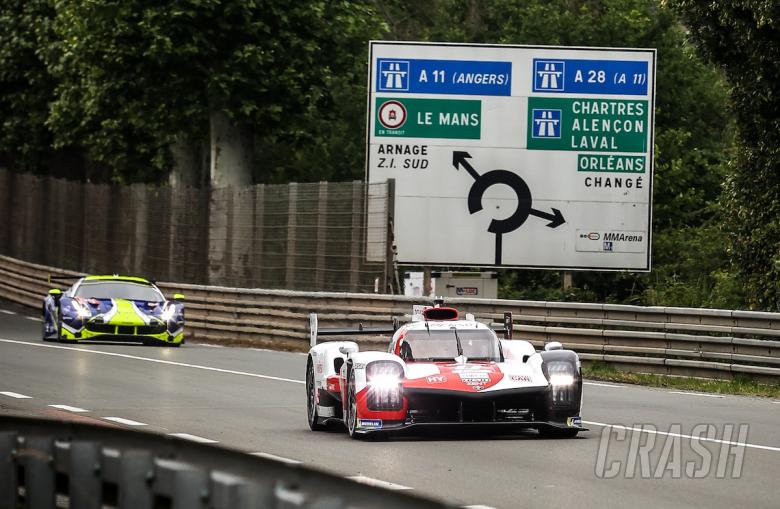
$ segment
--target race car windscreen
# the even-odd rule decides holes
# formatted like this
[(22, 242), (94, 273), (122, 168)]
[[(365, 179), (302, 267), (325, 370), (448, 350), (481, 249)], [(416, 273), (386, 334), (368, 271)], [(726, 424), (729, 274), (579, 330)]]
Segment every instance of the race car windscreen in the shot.
[(456, 331), (450, 330), (414, 330), (407, 333), (401, 346), (400, 355), (407, 361), (452, 361), (461, 354), (471, 360), (500, 361), (498, 341), (490, 331), (475, 329), (460, 329)]
[(74, 297), (102, 299), (120, 299), (155, 302), (160, 302), (164, 300), (163, 296), (152, 286), (138, 283), (114, 281), (102, 281), (98, 282), (85, 282), (80, 285), (76, 291)]

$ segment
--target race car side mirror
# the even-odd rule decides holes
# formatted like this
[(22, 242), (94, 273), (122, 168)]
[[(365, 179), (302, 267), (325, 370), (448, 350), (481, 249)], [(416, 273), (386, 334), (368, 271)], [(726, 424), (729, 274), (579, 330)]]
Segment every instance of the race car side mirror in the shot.
[(545, 351), (562, 350), (563, 350), (563, 346), (560, 342), (554, 341), (546, 344), (545, 343), (544, 349)]
[(185, 299), (184, 295), (179, 293), (173, 295), (173, 300), (176, 301), (183, 302)]

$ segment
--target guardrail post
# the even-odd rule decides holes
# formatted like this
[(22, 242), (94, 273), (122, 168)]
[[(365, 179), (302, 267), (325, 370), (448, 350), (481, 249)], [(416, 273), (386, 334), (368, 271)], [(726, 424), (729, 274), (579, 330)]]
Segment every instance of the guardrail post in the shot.
[(156, 459), (155, 464), (155, 480), (153, 488), (155, 493), (170, 497), (171, 509), (205, 509), (209, 507), (210, 491), (209, 475), (207, 471), (176, 461)]
[(102, 483), (101, 460), (101, 448), (98, 443), (77, 441), (70, 444), (69, 487), (70, 507), (82, 509), (100, 509), (102, 505)]
[(153, 501), (152, 492), (150, 487), (153, 473), (153, 455), (147, 451), (129, 450), (121, 454), (118, 484), (119, 490), (118, 505), (119, 509), (151, 509)]
[(16, 509), (17, 505), (17, 467), (15, 459), (16, 451), (18, 444), (17, 432), (2, 432), (0, 435), (0, 509)]
[(51, 509), (55, 507), (56, 479), (53, 464), (54, 438), (50, 437), (27, 436), (25, 442), (24, 447), (21, 453), (23, 458), (25, 470), (25, 496), (27, 509)]
[(211, 509), (247, 509), (275, 507), (273, 489), (270, 483), (262, 483), (251, 482), (242, 478), (219, 472), (214, 472), (211, 477), (211, 490), (210, 505)]

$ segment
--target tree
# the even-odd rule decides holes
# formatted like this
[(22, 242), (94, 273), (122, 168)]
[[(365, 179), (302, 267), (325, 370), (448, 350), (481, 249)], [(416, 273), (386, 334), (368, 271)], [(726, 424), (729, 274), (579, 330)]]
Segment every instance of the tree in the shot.
[(0, 5), (0, 101), (0, 163), (18, 171), (41, 172), (50, 158), (52, 135), (44, 124), (48, 114), (48, 103), (52, 98), (55, 82), (48, 72), (37, 51), (48, 36), (47, 28), (55, 13), (47, 0), (1, 0)]
[(331, 93), (326, 84), (343, 70), (352, 71), (354, 42), (365, 37), (371, 13), (358, 2), (313, 0), (291, 4), (285, 1), (223, 0), (193, 0), (166, 5), (143, 1), (58, 1), (55, 29), (60, 41), (54, 44), (47, 63), (59, 82), (50, 120), (59, 144), (82, 141), (94, 158), (113, 168), (115, 179), (122, 181), (154, 180), (171, 165), (169, 148), (172, 144), (197, 142), (210, 132), (211, 144), (212, 181), (218, 185), (251, 184), (253, 167), (263, 165), (263, 155), (255, 156), (252, 145), (256, 134), (290, 135), (288, 119), (298, 117), (318, 106)]
[(716, 2), (700, 2), (689, 0), (670, 1), (680, 14), (703, 55), (722, 69), (731, 85), (730, 94), (737, 121), (739, 140), (735, 156), (730, 162), (726, 196), (727, 227), (731, 246), (730, 253), (745, 282), (750, 304), (755, 307), (776, 310), (780, 309), (780, 183), (780, 38), (780, 4), (773, 1), (745, 0), (731, 0)]

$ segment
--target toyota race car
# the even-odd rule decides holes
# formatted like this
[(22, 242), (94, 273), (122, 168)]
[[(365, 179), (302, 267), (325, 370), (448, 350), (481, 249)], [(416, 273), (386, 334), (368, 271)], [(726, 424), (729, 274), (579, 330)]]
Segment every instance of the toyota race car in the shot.
[[(556, 342), (549, 343), (538, 353), (528, 341), (498, 338), (494, 330), (467, 314), (463, 320), (456, 309), (441, 306), (440, 302), (412, 316), (413, 322), (387, 329), (318, 329), (316, 313), (311, 315), (311, 345), (307, 362), (306, 379), (308, 421), (312, 430), (324, 429), (330, 422), (343, 422), (352, 437), (413, 428), (455, 426), (488, 426), (500, 429), (536, 428), (542, 436), (573, 437), (581, 430), (582, 381), (580, 361), (577, 354)], [(369, 351), (361, 352), (354, 341), (336, 341), (316, 344), (318, 336), (368, 335), (382, 333), (393, 333), (388, 352)], [(505, 317), (505, 337), (511, 337), (511, 314)]]
[(51, 289), (43, 302), (43, 341), (77, 342), (83, 340), (134, 341), (150, 344), (179, 346), (184, 340), (184, 307), (182, 295), (174, 295), (173, 301), (168, 301), (154, 283), (142, 278), (113, 275), (115, 276), (88, 276), (81, 278), (65, 292), (58, 289)]

